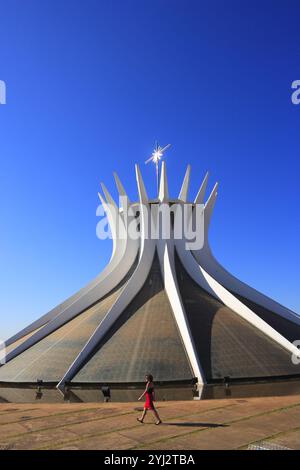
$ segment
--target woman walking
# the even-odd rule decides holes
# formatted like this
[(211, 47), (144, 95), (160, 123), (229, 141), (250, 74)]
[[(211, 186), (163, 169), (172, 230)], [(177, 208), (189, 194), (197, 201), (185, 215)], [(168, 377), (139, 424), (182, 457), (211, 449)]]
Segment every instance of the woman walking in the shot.
[(157, 420), (155, 424), (158, 425), (162, 422), (157, 412), (153, 403), (154, 399), (154, 392), (153, 375), (149, 374), (145, 376), (146, 386), (144, 393), (137, 399), (140, 400), (146, 395), (146, 399), (143, 412), (141, 418), (136, 418), (139, 422), (143, 423), (143, 422), (148, 410), (152, 411)]

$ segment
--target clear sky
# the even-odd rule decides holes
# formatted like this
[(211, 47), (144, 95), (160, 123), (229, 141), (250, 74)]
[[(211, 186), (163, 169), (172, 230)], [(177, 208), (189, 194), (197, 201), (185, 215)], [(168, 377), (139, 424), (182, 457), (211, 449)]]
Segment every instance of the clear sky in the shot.
[(140, 162), (150, 195), (154, 195), (155, 187), (154, 169), (144, 165), (144, 160), (150, 155), (156, 138), (162, 144), (172, 143), (167, 159), (171, 191), (176, 197), (187, 163), (192, 165), (191, 195), (195, 194), (206, 171), (210, 171), (210, 191), (216, 179), (220, 186), (210, 234), (211, 244), (217, 259), (229, 270), (246, 282), (300, 313), (299, 195), (300, 107), (291, 104), (291, 82), (300, 78), (300, 4), (298, 0), (229, 0), (225, 1), (177, 0), (2, 0), (0, 4), (0, 77), (7, 85), (7, 105), (0, 105), (0, 209), (1, 219), (0, 242), (0, 337), (5, 338), (44, 313), (92, 279), (110, 259), (111, 242), (96, 239), (98, 192), (101, 180), (116, 194), (112, 172), (117, 170), (131, 198), (137, 197), (133, 163)]

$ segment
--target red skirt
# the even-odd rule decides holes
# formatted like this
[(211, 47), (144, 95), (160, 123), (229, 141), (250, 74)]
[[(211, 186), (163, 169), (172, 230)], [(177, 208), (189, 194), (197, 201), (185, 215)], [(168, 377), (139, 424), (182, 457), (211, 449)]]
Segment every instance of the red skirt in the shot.
[(153, 394), (148, 392), (146, 394), (146, 401), (144, 407), (144, 409), (151, 410), (155, 409), (154, 408), (153, 401)]

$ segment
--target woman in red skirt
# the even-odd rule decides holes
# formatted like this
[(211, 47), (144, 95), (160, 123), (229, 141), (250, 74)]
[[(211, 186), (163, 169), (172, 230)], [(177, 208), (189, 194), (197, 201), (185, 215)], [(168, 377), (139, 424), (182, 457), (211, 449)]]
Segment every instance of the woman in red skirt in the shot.
[(146, 402), (145, 400), (144, 410), (142, 415), (141, 418), (136, 418), (139, 422), (143, 423), (143, 422), (148, 410), (152, 411), (157, 420), (155, 424), (158, 425), (162, 423), (153, 403), (154, 399), (154, 390), (153, 377), (151, 374), (147, 374), (145, 378), (146, 382), (146, 386), (145, 390), (142, 395), (137, 399), (141, 400), (143, 396), (146, 396)]

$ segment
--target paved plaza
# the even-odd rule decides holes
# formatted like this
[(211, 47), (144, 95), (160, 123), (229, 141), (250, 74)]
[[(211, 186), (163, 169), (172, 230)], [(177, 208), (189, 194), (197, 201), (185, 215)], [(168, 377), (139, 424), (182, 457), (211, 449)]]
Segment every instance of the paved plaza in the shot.
[(246, 449), (249, 444), (262, 441), (294, 449), (300, 449), (300, 395), (293, 396), (214, 400), (157, 402), (157, 407), (163, 421), (159, 427), (155, 425), (152, 415), (148, 415), (145, 425), (136, 421), (142, 407), (142, 403), (101, 403), (23, 404), (0, 403), (0, 446), (1, 450), (12, 449), (102, 449), (106, 450), (119, 449), (177, 450), (210, 449)]

